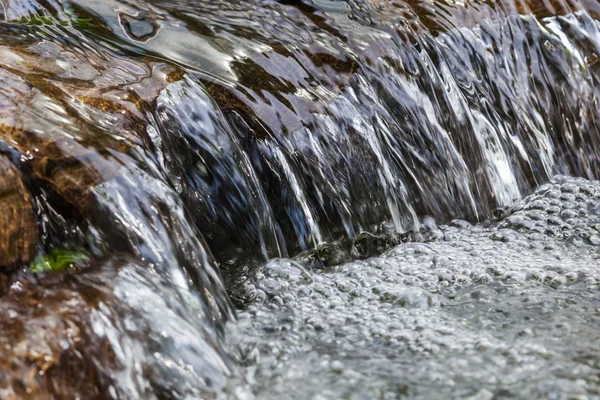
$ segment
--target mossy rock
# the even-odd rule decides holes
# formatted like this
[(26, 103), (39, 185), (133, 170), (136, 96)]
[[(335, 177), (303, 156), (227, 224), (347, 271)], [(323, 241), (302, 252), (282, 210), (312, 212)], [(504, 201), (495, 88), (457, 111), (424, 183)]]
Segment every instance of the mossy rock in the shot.
[(34, 272), (62, 272), (71, 270), (75, 270), (77, 266), (88, 260), (89, 258), (84, 252), (76, 250), (66, 249), (52, 249), (49, 253), (39, 256), (31, 263), (30, 268)]

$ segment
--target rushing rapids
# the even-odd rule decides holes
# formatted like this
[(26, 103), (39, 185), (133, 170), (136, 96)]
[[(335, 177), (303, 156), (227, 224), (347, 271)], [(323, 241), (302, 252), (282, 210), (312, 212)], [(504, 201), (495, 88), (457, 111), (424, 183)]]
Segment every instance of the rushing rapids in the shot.
[(0, 0), (0, 399), (386, 398), (600, 398), (598, 246), (600, 242), (600, 108), (600, 4), (593, 0), (462, 0), (306, 0), (302, 1), (236, 0)]

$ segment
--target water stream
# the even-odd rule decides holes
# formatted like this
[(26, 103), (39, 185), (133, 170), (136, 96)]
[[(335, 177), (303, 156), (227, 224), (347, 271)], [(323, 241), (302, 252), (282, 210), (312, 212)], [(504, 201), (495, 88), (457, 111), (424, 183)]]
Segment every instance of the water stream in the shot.
[(600, 398), (599, 319), (600, 156), (600, 4), (593, 0), (346, 0), (209, 0), (0, 0), (0, 229), (0, 399), (219, 399)]

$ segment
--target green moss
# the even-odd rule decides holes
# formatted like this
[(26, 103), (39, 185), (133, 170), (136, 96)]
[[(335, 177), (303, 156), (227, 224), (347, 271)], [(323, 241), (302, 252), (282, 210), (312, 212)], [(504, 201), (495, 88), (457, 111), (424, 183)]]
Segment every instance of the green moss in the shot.
[(65, 26), (88, 27), (92, 23), (91, 19), (82, 18), (80, 19), (75, 17), (69, 20), (58, 20), (54, 18), (42, 16), (40, 17), (24, 17), (20, 19), (16, 20), (12, 20), (11, 23), (32, 26), (56, 25)]
[(10, 23), (28, 26), (46, 26), (50, 25), (67, 26), (72, 26), (82, 28), (86, 28), (94, 24), (91, 17), (79, 17), (71, 8), (65, 8), (62, 13), (60, 18), (57, 14), (45, 15), (25, 16), (18, 19), (9, 20)]
[(84, 253), (80, 251), (68, 249), (52, 249), (49, 253), (39, 256), (31, 263), (30, 268), (32, 272), (43, 272), (48, 271), (52, 272), (65, 271), (75, 269), (76, 265), (88, 260), (88, 256)]

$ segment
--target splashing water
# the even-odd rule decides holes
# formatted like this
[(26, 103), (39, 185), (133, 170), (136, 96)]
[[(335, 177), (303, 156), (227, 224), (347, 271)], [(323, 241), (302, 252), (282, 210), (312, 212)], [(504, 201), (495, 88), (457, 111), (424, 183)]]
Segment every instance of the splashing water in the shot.
[(598, 91), (600, 40), (600, 4), (593, 0), (511, 1), (392, 0), (305, 1), (77, 0), (0, 0), (0, 274), (0, 398), (85, 398), (158, 399), (225, 398), (598, 398), (597, 268), (599, 176)]

